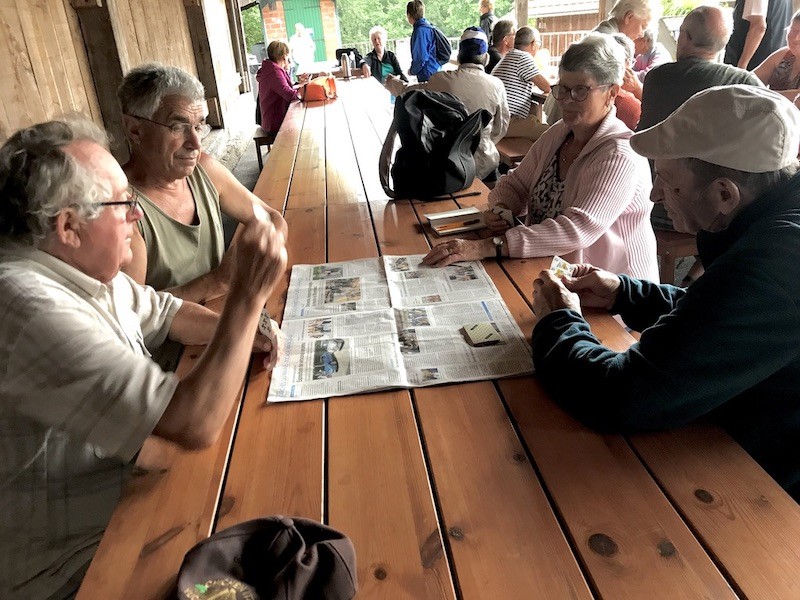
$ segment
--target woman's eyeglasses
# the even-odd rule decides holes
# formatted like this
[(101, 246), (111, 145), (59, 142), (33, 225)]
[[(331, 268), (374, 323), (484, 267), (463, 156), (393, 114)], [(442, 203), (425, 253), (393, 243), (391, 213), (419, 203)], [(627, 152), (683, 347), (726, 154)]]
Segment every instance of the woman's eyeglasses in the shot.
[(605, 84), (594, 86), (577, 85), (571, 88), (561, 84), (557, 84), (551, 87), (551, 92), (557, 101), (566, 98), (568, 94), (574, 102), (581, 102), (587, 99), (590, 90), (607, 87), (614, 84)]

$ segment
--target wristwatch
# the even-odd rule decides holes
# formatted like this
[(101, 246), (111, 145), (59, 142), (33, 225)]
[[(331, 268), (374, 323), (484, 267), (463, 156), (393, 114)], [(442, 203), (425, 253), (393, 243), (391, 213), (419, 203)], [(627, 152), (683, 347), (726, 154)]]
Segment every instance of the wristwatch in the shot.
[(496, 251), (496, 259), (499, 260), (502, 258), (502, 248), (504, 244), (504, 240), (501, 236), (496, 236), (492, 238), (492, 243), (494, 244)]

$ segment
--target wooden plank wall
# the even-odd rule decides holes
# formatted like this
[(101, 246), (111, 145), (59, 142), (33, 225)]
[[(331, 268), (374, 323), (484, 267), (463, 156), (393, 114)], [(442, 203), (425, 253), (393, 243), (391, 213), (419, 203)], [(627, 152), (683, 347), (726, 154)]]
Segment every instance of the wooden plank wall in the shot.
[(101, 124), (100, 111), (75, 13), (68, 0), (54, 2), (46, 0), (0, 0), (0, 54), (4, 57), (0, 64), (0, 144), (18, 129), (71, 112), (81, 112)]

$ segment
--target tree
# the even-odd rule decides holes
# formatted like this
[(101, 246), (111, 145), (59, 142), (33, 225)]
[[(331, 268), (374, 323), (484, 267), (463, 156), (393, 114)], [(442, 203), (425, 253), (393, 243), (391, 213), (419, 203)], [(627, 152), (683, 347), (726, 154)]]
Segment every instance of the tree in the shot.
[(261, 14), (258, 4), (257, 4), (241, 12), (245, 38), (246, 48), (249, 53), (253, 45), (260, 42), (264, 43), (264, 37)]
[[(358, 42), (369, 42), (369, 30), (376, 25), (382, 25), (387, 31), (389, 39), (411, 37), (411, 28), (405, 17), (405, 2), (391, 2), (387, 0), (336, 0), (339, 17), (343, 46), (348, 46)], [(449, 37), (459, 37), (466, 27), (478, 25), (480, 16), (477, 0), (431, 0), (426, 6), (426, 18), (439, 28)], [(494, 13), (500, 16), (508, 13), (513, 6), (513, 0), (497, 0)]]

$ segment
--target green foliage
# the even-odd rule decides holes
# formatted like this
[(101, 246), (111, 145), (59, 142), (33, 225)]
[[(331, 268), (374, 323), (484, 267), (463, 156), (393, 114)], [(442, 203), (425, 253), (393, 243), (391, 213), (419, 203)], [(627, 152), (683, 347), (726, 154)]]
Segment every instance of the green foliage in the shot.
[[(412, 29), (406, 19), (405, 11), (406, 1), (386, 0), (336, 0), (341, 30), (342, 42), (344, 46), (359, 42), (369, 42), (369, 30), (376, 25), (381, 25), (387, 30), (389, 39), (410, 37)], [(466, 27), (479, 25), (480, 16), (477, 0), (432, 0), (426, 3), (426, 18), (440, 29), (449, 37), (458, 37)], [(499, 16), (507, 14), (513, 6), (513, 0), (496, 0), (494, 13)]]
[(253, 44), (260, 42), (264, 42), (264, 37), (262, 23), (262, 19), (260, 14), (258, 4), (241, 12), (244, 31), (246, 48), (249, 53)]
[(661, 0), (663, 16), (681, 16), (685, 15), (698, 6), (705, 4), (710, 4), (706, 1), (700, 0)]

